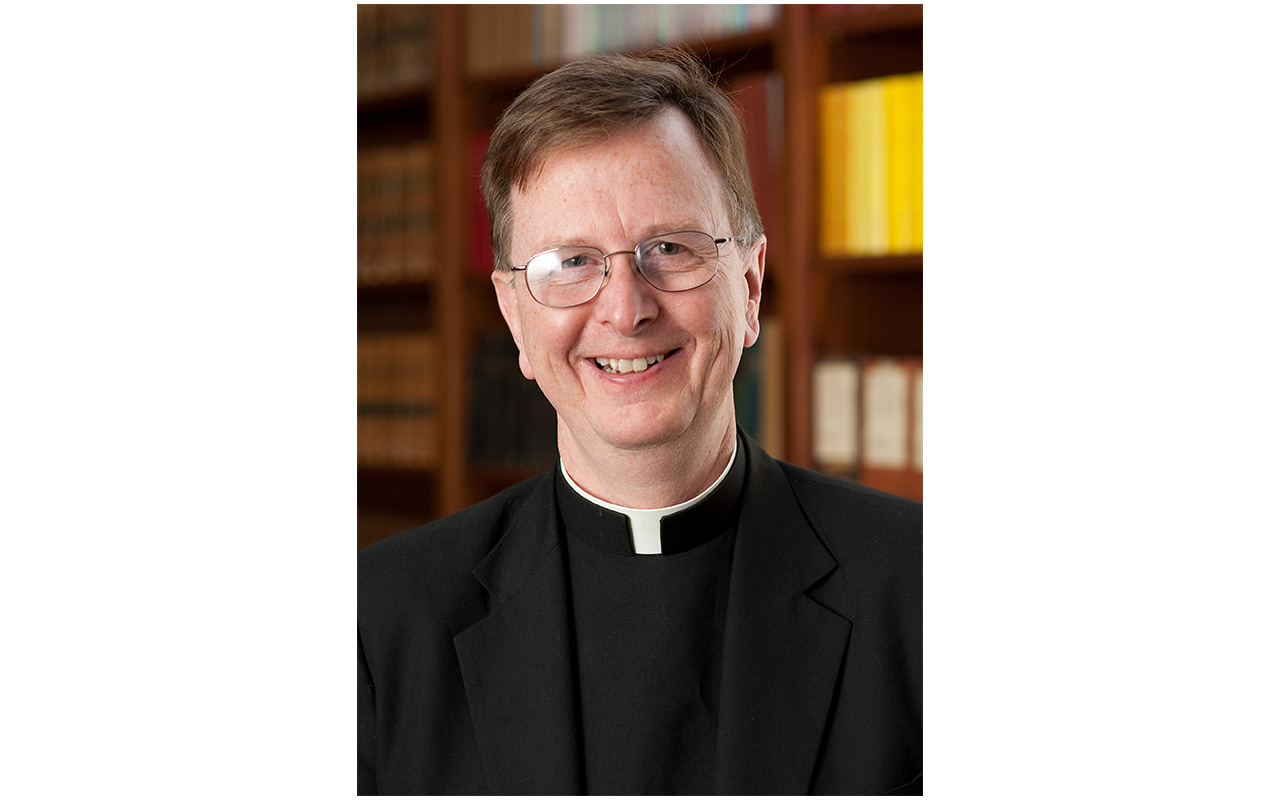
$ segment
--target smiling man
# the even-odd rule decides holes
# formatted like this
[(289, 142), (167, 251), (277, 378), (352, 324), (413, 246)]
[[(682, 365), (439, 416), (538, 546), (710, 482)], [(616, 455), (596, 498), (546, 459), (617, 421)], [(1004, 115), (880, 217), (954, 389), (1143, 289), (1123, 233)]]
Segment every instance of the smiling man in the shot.
[(493, 274), (499, 303), (518, 346), (523, 374), (537, 383), (559, 413), (559, 450), (565, 471), (592, 496), (636, 509), (675, 505), (710, 485), (728, 462), (736, 440), (731, 383), (743, 348), (755, 342), (766, 241), (762, 235), (739, 242), (712, 162), (688, 118), (672, 108), (603, 142), (587, 142), (546, 156), (535, 180), (513, 192), (510, 254), (529, 254), (523, 282), (501, 268)]
[(802, 794), (919, 794), (921, 790), (920, 505), (775, 461), (736, 427), (731, 384), (743, 350), (756, 341), (767, 242), (756, 211), (742, 137), (730, 102), (695, 57), (668, 50), (649, 57), (597, 56), (572, 63), (537, 81), (506, 111), (493, 136), (482, 174), (495, 254), (494, 287), (525, 377), (536, 382), (558, 413), (558, 467), (447, 519), (402, 534), (361, 552), (359, 580), (359, 790), (361, 794)]

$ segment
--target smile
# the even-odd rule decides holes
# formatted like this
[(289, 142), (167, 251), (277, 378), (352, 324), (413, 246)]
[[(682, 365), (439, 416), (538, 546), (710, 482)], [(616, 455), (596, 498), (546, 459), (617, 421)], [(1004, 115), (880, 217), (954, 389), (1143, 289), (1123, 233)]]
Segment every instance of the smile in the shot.
[(614, 374), (626, 374), (642, 372), (654, 364), (660, 362), (665, 358), (665, 353), (638, 358), (596, 358), (595, 362), (600, 369), (607, 373)]

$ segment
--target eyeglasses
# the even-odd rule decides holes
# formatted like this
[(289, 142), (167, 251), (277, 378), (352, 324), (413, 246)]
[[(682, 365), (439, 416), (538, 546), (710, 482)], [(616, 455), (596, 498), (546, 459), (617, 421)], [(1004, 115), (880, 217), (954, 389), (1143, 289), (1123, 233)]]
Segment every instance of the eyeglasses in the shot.
[(601, 290), (609, 279), (609, 260), (612, 256), (633, 253), (639, 273), (652, 287), (665, 292), (681, 292), (697, 288), (709, 282), (718, 270), (719, 244), (739, 240), (735, 237), (716, 238), (694, 230), (657, 235), (640, 242), (633, 251), (619, 251), (607, 254), (597, 248), (585, 246), (566, 246), (538, 253), (525, 264), (511, 267), (514, 271), (524, 271), (530, 294), (542, 305), (554, 308), (567, 308), (590, 302)]

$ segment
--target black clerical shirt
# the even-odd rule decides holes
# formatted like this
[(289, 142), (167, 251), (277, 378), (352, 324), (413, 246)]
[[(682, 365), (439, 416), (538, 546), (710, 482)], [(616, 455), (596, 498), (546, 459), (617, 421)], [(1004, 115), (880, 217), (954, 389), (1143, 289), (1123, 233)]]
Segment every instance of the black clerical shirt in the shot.
[(724, 625), (733, 548), (746, 469), (745, 448), (740, 446), (728, 474), (716, 489), (696, 505), (661, 520), (662, 555), (635, 555), (626, 516), (584, 499), (556, 472), (556, 499), (567, 545), (585, 767), (585, 788), (588, 794), (708, 794), (713, 792)]

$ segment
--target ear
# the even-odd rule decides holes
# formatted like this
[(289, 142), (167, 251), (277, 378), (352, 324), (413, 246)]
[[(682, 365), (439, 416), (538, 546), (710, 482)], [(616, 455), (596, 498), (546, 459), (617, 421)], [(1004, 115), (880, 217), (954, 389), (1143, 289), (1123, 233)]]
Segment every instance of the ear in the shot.
[(534, 380), (534, 374), (527, 358), (523, 341), (519, 302), (514, 282), (515, 273), (510, 271), (494, 270), (491, 276), (500, 310), (519, 352), (519, 363), (521, 371), (526, 379)]
[(765, 267), (765, 255), (767, 247), (767, 239), (762, 235), (750, 252), (746, 261), (744, 277), (747, 295), (746, 310), (746, 326), (743, 347), (750, 347), (757, 341), (760, 330), (759, 316), (762, 291), (762, 284)]

